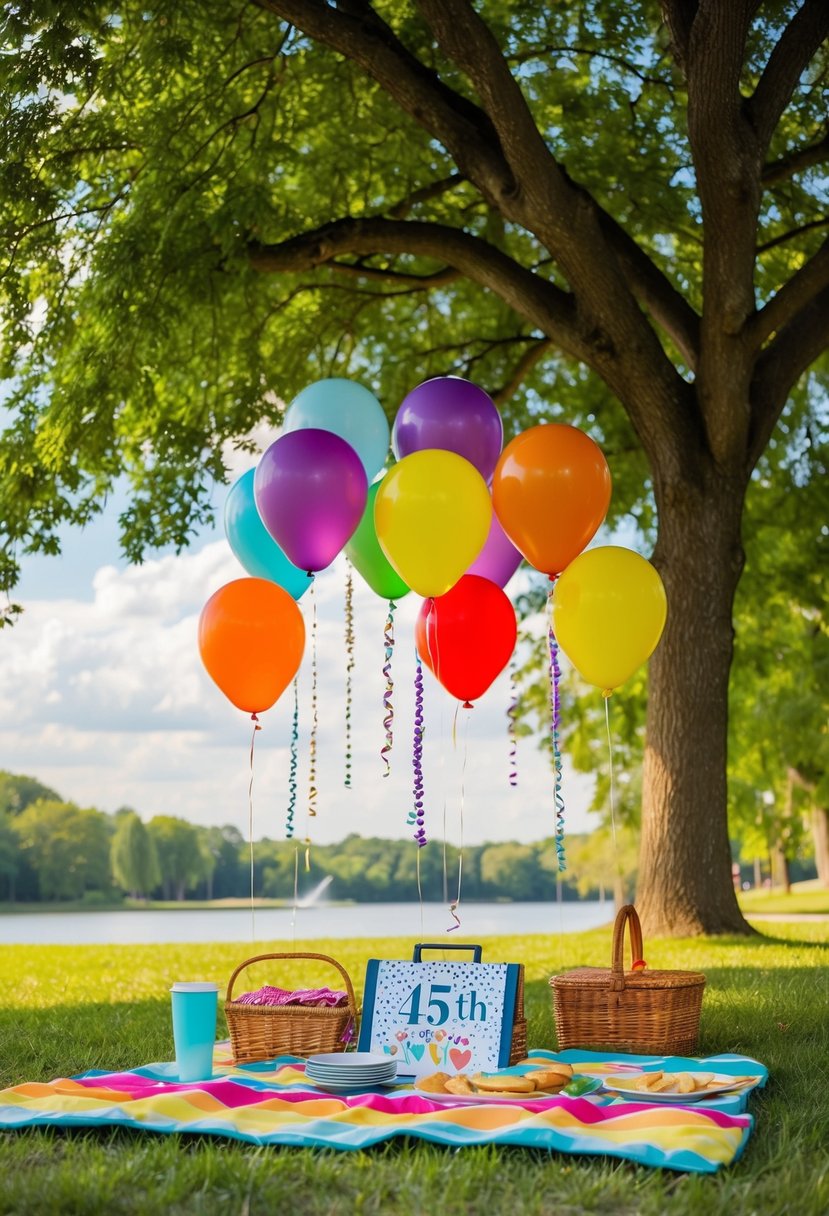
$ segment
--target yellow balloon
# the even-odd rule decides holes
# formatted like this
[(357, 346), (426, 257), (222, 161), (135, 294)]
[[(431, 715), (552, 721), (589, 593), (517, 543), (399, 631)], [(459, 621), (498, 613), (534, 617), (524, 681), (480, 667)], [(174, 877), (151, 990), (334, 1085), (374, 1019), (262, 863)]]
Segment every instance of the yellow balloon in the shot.
[(667, 602), (662, 580), (652, 564), (633, 551), (613, 545), (587, 550), (573, 560), (556, 582), (553, 599), (553, 628), (561, 648), (585, 680), (608, 693), (623, 683), (653, 652), (662, 634), (667, 614)]
[(390, 469), (381, 482), (375, 498), (375, 529), (378, 541), (390, 564), (409, 587), (424, 598), (442, 595), (458, 581), (482, 550), (488, 536), (492, 514), (491, 498), (483, 477), (469, 461), (449, 450), (425, 449), (406, 456)]

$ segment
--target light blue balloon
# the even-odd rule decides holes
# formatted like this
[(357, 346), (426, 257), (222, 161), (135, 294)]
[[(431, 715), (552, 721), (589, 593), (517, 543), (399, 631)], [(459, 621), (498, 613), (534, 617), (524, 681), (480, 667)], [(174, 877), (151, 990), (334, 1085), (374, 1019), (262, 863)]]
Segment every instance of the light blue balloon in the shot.
[(232, 486), (225, 501), (224, 518), (225, 531), (231, 550), (249, 575), (269, 580), (283, 587), (295, 600), (299, 600), (313, 581), (306, 572), (293, 564), (267, 531), (256, 508), (254, 497), (254, 469), (243, 474)]
[(282, 429), (283, 433), (304, 429), (315, 428), (335, 433), (345, 440), (357, 453), (364, 466), (369, 482), (384, 466), (389, 451), (390, 437), (389, 423), (377, 398), (366, 388), (359, 383), (342, 378), (328, 378), (316, 382), (303, 389), (291, 403), (285, 414)]

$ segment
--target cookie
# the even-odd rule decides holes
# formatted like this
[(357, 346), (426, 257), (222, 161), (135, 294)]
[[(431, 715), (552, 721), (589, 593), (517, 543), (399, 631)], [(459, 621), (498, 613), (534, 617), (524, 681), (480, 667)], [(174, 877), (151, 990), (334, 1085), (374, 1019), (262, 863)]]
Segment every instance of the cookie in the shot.
[(458, 1095), (470, 1095), (476, 1092), (469, 1079), (465, 1074), (458, 1074), (457, 1076), (449, 1078), (445, 1083), (445, 1088), (446, 1092)]
[(526, 1074), (527, 1078), (532, 1081), (536, 1089), (545, 1091), (563, 1088), (571, 1080), (571, 1075), (569, 1075), (551, 1069), (538, 1069)]
[(479, 1073), (472, 1077), (472, 1083), (477, 1090), (486, 1093), (492, 1092), (499, 1093), (532, 1093), (536, 1087), (530, 1077), (504, 1073), (484, 1074)]
[(443, 1093), (447, 1092), (446, 1088), (446, 1084), (450, 1079), (449, 1074), (442, 1072), (438, 1072), (420, 1078), (417, 1083), (418, 1088), (427, 1092)]

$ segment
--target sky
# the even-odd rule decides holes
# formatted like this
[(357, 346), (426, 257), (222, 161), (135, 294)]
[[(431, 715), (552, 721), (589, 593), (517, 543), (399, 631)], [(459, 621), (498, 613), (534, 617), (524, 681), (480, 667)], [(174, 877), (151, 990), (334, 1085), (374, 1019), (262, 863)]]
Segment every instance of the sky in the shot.
[[(118, 496), (89, 529), (65, 533), (62, 556), (24, 558), (16, 599), (25, 609), (13, 627), (0, 631), (0, 768), (37, 778), (68, 800), (108, 812), (130, 805), (146, 820), (157, 814), (172, 814), (202, 825), (233, 824), (248, 838), (251, 728), (249, 716), (231, 706), (203, 668), (197, 646), (198, 617), (205, 602), (220, 586), (245, 574), (225, 539), (221, 518), (226, 486), (216, 489), (217, 528), (203, 532), (185, 554), (163, 553), (131, 568), (119, 555), (117, 534)], [(311, 711), (311, 591), (300, 602), (309, 635), (299, 677), (299, 752), (296, 830), (317, 843), (337, 842), (350, 833), (403, 839), (411, 833), (414, 684), (414, 622), (421, 601), (411, 592), (398, 603), (394, 660), (394, 740), (389, 777), (383, 777), (383, 631), (387, 605), (354, 573), (355, 668), (352, 677), (352, 785), (344, 787), (346, 671), (344, 608), (346, 564), (342, 557), (316, 578), (318, 723), (316, 818), (307, 818)], [(509, 675), (504, 672), (470, 712), (461, 710), (454, 728), (455, 702), (424, 669), (426, 826), (428, 838), (468, 844), (507, 840), (531, 842), (551, 835), (555, 825), (550, 763), (533, 738), (518, 740), (518, 787), (510, 787), (507, 712), (511, 701)], [(263, 714), (254, 747), (252, 806), (254, 837), (285, 837), (293, 698), (290, 686), (272, 709)], [(593, 781), (572, 771), (564, 756), (565, 821), (569, 832), (589, 831), (596, 819), (586, 811)], [(231, 481), (256, 459), (236, 456)]]

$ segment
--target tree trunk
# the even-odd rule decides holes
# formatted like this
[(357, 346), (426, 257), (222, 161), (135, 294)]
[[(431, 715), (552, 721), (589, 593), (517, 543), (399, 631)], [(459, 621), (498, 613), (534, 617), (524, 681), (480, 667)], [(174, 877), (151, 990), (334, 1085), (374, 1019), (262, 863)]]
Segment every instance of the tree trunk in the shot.
[(789, 860), (785, 853), (783, 846), (778, 841), (771, 846), (772, 887), (782, 889), (785, 894), (790, 894), (791, 886)]
[(818, 879), (822, 887), (829, 888), (829, 813), (825, 808), (813, 807), (811, 814), (811, 826), (812, 830)]
[(646, 744), (643, 779), (643, 808), (637, 905), (646, 933), (672, 936), (732, 932), (748, 934), (754, 932), (740, 913), (733, 884), (727, 818), (726, 774), (729, 670), (733, 651), (732, 604), (742, 565), (740, 525), (744, 486), (741, 478), (728, 479), (715, 470), (694, 482), (654, 481), (660, 526), (654, 560), (665, 584), (669, 607), (664, 634), (650, 662)]

